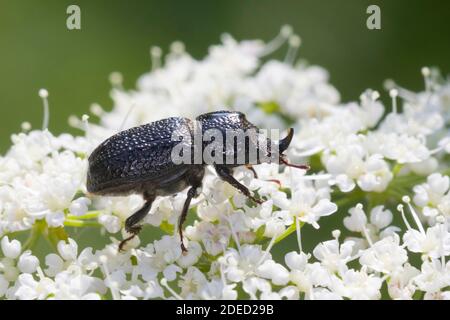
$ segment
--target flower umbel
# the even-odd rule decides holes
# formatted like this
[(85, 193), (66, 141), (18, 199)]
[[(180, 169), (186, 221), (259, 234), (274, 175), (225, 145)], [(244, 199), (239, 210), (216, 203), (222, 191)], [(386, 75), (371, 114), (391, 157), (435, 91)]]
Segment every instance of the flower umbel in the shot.
[[(358, 101), (343, 103), (337, 90), (328, 81), (328, 74), (322, 67), (296, 62), (301, 39), (286, 25), (274, 40), (266, 44), (260, 40), (238, 41), (227, 35), (223, 36), (221, 44), (212, 46), (204, 59), (196, 60), (187, 53), (181, 43), (174, 43), (164, 60), (161, 48), (151, 48), (152, 70), (140, 77), (135, 90), (124, 90), (120, 73), (111, 74), (113, 108), (108, 113), (99, 105), (91, 106), (91, 114), (99, 120), (90, 123), (88, 115), (70, 117), (70, 123), (84, 133), (78, 136), (68, 134), (54, 135), (49, 130), (49, 93), (44, 89), (39, 91), (45, 113), (42, 130), (33, 130), (28, 122), (23, 124), (23, 132), (13, 135), (10, 150), (0, 158), (0, 297), (6, 299), (378, 299), (450, 299), (450, 263), (447, 258), (450, 253), (450, 125), (450, 83), (439, 79), (437, 69), (423, 69), (426, 86), (422, 92), (414, 93), (389, 82), (392, 110), (386, 108), (374, 90), (364, 91)], [(255, 206), (242, 194), (207, 170), (202, 193), (192, 204), (186, 230), (187, 253), (182, 253), (175, 229), (186, 193), (157, 198), (145, 222), (146, 231), (129, 243), (123, 252), (118, 252), (118, 244), (126, 234), (120, 232), (127, 217), (143, 205), (143, 198), (135, 195), (117, 198), (93, 196), (86, 191), (87, 157), (99, 143), (119, 130), (173, 116), (194, 118), (200, 114), (224, 108), (244, 112), (248, 119), (262, 128), (295, 128), (296, 133), (288, 151), (290, 159), (311, 164), (309, 172), (274, 164), (264, 164), (253, 167), (257, 174), (244, 167), (235, 170), (234, 175), (265, 203)], [(78, 237), (86, 229), (107, 244), (101, 248), (86, 247)], [(289, 47), (285, 61), (274, 61), (268, 56), (286, 42)], [(41, 256), (36, 249), (42, 239), (47, 239), (49, 249)], [(323, 226), (330, 221), (336, 224), (331, 238)]]

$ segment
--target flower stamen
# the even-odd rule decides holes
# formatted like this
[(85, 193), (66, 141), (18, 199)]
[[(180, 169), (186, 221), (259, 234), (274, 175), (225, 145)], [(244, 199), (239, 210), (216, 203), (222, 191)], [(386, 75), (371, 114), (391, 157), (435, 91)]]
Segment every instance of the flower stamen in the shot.
[(109, 77), (109, 80), (113, 88), (116, 89), (120, 90), (123, 89), (123, 77), (121, 73), (119, 72), (112, 72)]
[(272, 40), (268, 43), (266, 45), (263, 50), (261, 54), (261, 56), (266, 56), (274, 52), (280, 48), (292, 34), (293, 31), (291, 26), (289, 25), (284, 25), (281, 29), (278, 35)]
[(228, 223), (229, 224), (231, 233), (238, 249), (239, 253), (240, 254), (241, 254), (241, 250), (240, 243), (238, 235), (234, 229), (232, 223), (228, 217), (224, 215), (222, 215), (223, 217)]
[(113, 298), (113, 300), (120, 300), (120, 294), (110, 276), (109, 270), (107, 264), (107, 260), (108, 260), (107, 256), (103, 255), (99, 257), (99, 261), (100, 261), (102, 269), (106, 279), (110, 284), (109, 289), (110, 287), (111, 294)]
[(32, 128), (31, 124), (28, 122), (24, 122), (21, 124), (21, 128), (23, 132), (27, 132), (31, 130)]
[(430, 93), (431, 91), (431, 72), (430, 68), (426, 67), (423, 67), (421, 70), (421, 72), (424, 78), (425, 85), (425, 89), (427, 93)]
[(301, 228), (299, 219), (296, 217), (295, 216), (296, 229), (297, 241), (299, 249), (299, 253), (300, 253), (304, 250), (302, 250), (301, 231)]
[(162, 64), (161, 59), (162, 55), (162, 51), (160, 47), (156, 46), (152, 46), (150, 50), (151, 62), (151, 71), (154, 71), (160, 68)]
[(404, 196), (403, 198), (402, 196), (402, 201), (406, 203), (410, 210), (415, 222), (419, 229), (421, 233), (425, 235), (426, 234), (423, 226), (417, 214), (411, 204), (411, 200), (409, 196)]
[(406, 217), (404, 210), (404, 206), (401, 204), (400, 203), (397, 207), (397, 210), (401, 213), (402, 217), (403, 220), (408, 230), (413, 230), (411, 226), (407, 220)]
[(260, 265), (265, 259), (269, 253), (275, 243), (275, 241), (279, 235), (277, 232), (272, 238), (269, 244), (263, 254), (261, 258), (258, 262), (257, 265)]
[(397, 106), (397, 102), (398, 90), (396, 89), (391, 89), (389, 93), (389, 94), (392, 99), (392, 111), (395, 115), (396, 114), (398, 113)]
[(99, 104), (95, 103), (93, 103), (90, 107), (90, 112), (94, 115), (98, 117), (101, 117), (105, 115), (106, 113), (106, 112)]
[(182, 300), (184, 299), (169, 286), (166, 278), (162, 278), (160, 281), (161, 285), (165, 287), (172, 295), (174, 297), (178, 300)]
[(49, 115), (48, 92), (46, 89), (40, 89), (39, 91), (39, 95), (43, 101), (43, 110), (44, 114), (43, 117), (43, 121), (42, 130), (44, 130), (48, 129), (49, 121)]
[(289, 46), (284, 62), (285, 63), (292, 66), (295, 62), (297, 55), (298, 50), (301, 44), (301, 38), (297, 35), (294, 34), (289, 37), (289, 41), (288, 42)]

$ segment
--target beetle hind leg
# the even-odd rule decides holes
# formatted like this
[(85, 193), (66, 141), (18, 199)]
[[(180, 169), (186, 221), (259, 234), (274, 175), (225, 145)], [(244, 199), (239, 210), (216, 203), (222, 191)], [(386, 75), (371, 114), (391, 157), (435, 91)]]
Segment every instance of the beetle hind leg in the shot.
[(143, 207), (126, 219), (125, 224), (125, 230), (132, 235), (124, 240), (119, 244), (119, 251), (122, 251), (125, 244), (134, 238), (141, 231), (142, 227), (139, 223), (143, 220), (150, 210), (153, 202), (155, 198), (153, 195), (145, 194), (144, 197), (146, 201)]

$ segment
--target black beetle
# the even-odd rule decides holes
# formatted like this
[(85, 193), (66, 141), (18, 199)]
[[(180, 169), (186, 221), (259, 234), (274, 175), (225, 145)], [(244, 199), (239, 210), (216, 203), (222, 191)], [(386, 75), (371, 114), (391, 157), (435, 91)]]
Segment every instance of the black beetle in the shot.
[[(194, 122), (186, 118), (172, 117), (123, 131), (111, 137), (98, 146), (89, 157), (89, 167), (87, 177), (87, 189), (89, 193), (97, 195), (120, 196), (132, 194), (142, 194), (145, 200), (144, 206), (128, 218), (125, 223), (125, 228), (132, 236), (122, 241), (118, 250), (122, 250), (124, 244), (138, 234), (141, 229), (140, 223), (148, 213), (154, 200), (158, 196), (172, 195), (190, 187), (178, 223), (178, 230), (181, 240), (181, 249), (186, 251), (183, 241), (182, 227), (188, 211), (191, 200), (197, 196), (204, 176), (206, 164), (202, 159), (201, 163), (181, 164), (174, 164), (171, 155), (173, 148), (181, 141), (172, 139), (175, 131), (190, 136), (194, 136)], [(201, 115), (196, 119), (201, 125), (202, 133), (209, 129), (228, 130), (240, 130), (259, 129), (248, 121), (243, 113), (230, 111), (217, 111)], [(261, 203), (261, 200), (255, 198), (248, 189), (233, 177), (232, 172), (233, 168), (241, 165), (236, 163), (213, 163), (218, 176), (223, 180), (229, 183), (255, 202)], [(291, 142), (293, 135), (293, 129), (289, 129), (288, 135), (278, 142), (279, 161), (287, 165), (307, 170), (307, 166), (296, 166), (288, 163), (283, 154)], [(246, 166), (256, 174), (247, 161)], [(256, 163), (261, 163), (262, 159), (258, 158)], [(270, 143), (266, 151), (270, 153)]]

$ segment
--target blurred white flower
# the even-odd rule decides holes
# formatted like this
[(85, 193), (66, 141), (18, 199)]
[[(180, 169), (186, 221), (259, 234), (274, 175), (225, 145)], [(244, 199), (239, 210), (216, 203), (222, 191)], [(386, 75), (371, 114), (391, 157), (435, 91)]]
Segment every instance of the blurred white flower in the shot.
[(417, 289), (413, 282), (414, 277), (418, 275), (421, 272), (407, 263), (403, 267), (390, 274), (390, 278), (388, 281), (388, 291), (390, 296), (394, 299), (404, 300), (408, 300), (412, 299), (413, 295)]
[(449, 217), (450, 215), (450, 195), (449, 191), (450, 185), (450, 180), (448, 176), (444, 176), (438, 173), (433, 173), (427, 177), (427, 182), (416, 186), (413, 189), (415, 194), (413, 199), (415, 204), (421, 208), (424, 216), (434, 221), (439, 214)]
[(304, 185), (293, 191), (291, 202), (288, 208), (290, 214), (303, 222), (310, 224), (316, 229), (320, 228), (318, 222), (321, 217), (328, 216), (336, 212), (338, 207), (328, 199), (326, 192), (319, 193), (315, 188)]
[(341, 244), (336, 240), (330, 240), (319, 244), (314, 248), (313, 253), (315, 257), (319, 260), (324, 267), (328, 269), (330, 273), (339, 272), (343, 271), (347, 269), (347, 263), (351, 260), (354, 242), (350, 241), (345, 242)]
[(342, 296), (350, 299), (361, 300), (366, 300), (379, 299), (381, 295), (380, 291), (382, 283), (382, 279), (372, 274), (369, 274), (363, 270), (357, 271), (351, 269), (342, 273), (340, 278), (335, 275), (332, 275), (332, 282), (331, 287), (334, 292)]
[(407, 251), (400, 246), (400, 240), (398, 236), (394, 235), (394, 236), (384, 238), (376, 242), (369, 248), (363, 252), (359, 260), (361, 264), (378, 272), (390, 274), (399, 270), (402, 268), (404, 263), (408, 260)]
[(428, 228), (425, 233), (423, 233), (414, 229), (407, 230), (403, 236), (403, 240), (408, 249), (412, 252), (416, 252), (421, 253), (432, 258), (439, 258), (442, 256), (446, 256), (450, 254), (450, 234), (446, 227), (440, 223), (436, 225)]

